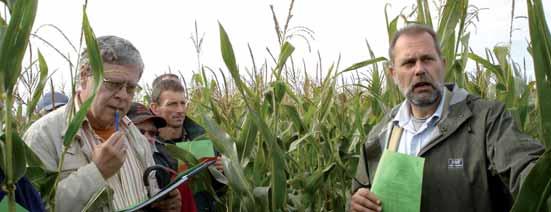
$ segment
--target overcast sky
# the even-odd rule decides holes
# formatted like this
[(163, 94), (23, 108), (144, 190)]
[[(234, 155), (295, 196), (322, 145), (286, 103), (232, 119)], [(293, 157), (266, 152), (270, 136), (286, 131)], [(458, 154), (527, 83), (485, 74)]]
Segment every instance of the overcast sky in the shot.
[[(223, 24), (231, 39), (240, 67), (251, 67), (251, 60), (247, 47), (250, 43), (257, 65), (269, 58), (266, 47), (277, 54), (278, 50), (273, 18), (269, 6), (273, 4), (279, 20), (283, 22), (287, 14), (290, 1), (284, 0), (214, 0), (189, 1), (90, 0), (88, 6), (89, 19), (97, 36), (106, 35), (116, 35), (130, 40), (140, 51), (145, 63), (146, 71), (140, 83), (150, 83), (155, 76), (168, 71), (169, 67), (173, 70), (179, 70), (189, 77), (192, 70), (196, 70), (197, 64), (195, 49), (190, 38), (194, 31), (194, 22), (197, 21), (200, 36), (204, 35), (201, 57), (201, 62), (213, 68), (224, 67), (220, 53), (219, 42), (218, 21)], [(290, 27), (303, 26), (314, 31), (314, 39), (310, 39), (311, 51), (308, 51), (307, 43), (297, 36), (290, 41), (297, 48), (293, 56), (297, 62), (304, 58), (309, 70), (315, 70), (318, 49), (322, 58), (324, 71), (341, 55), (341, 68), (369, 58), (365, 40), (369, 41), (377, 56), (386, 56), (388, 41), (384, 16), (385, 3), (390, 3), (389, 16), (394, 18), (404, 7), (410, 9), (415, 0), (344, 0), (340, 1), (296, 0)], [(481, 8), (488, 8), (480, 11), (478, 27), (471, 36), (471, 47), (478, 53), (483, 53), (484, 48), (490, 48), (497, 44), (508, 43), (511, 12), (511, 0), (474, 0), (469, 3)], [(40, 1), (35, 25), (35, 29), (44, 24), (53, 24), (62, 29), (73, 43), (78, 46), (82, 17), (82, 0), (51, 0)], [(57, 70), (56, 81), (66, 82), (69, 78), (68, 64), (56, 53), (37, 39), (32, 38), (33, 47), (39, 47), (43, 52), (51, 70)], [(515, 19), (513, 36), (512, 49), (515, 61), (527, 56), (526, 46), (528, 38), (527, 19)], [(66, 54), (71, 54), (76, 60), (76, 54), (59, 33), (49, 27), (44, 27), (36, 33), (55, 45)], [(526, 16), (526, 1), (516, 1), (515, 16)], [(544, 6), (551, 7), (551, 0), (543, 0)], [(547, 20), (551, 19), (547, 10)], [(274, 66), (269, 59), (269, 66)]]

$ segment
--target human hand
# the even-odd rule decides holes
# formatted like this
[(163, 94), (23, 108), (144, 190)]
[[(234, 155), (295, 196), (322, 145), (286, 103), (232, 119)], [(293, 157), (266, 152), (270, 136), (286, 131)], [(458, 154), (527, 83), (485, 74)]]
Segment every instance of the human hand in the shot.
[(216, 161), (214, 165), (215, 165), (215, 167), (219, 172), (224, 173), (224, 167), (222, 162), (222, 158), (221, 156), (217, 156)]
[(351, 211), (358, 212), (380, 212), (382, 209), (381, 205), (381, 201), (377, 198), (373, 192), (372, 192), (367, 188), (360, 188), (360, 189), (356, 191), (353, 195), (351, 199), (351, 208), (350, 206)]
[(156, 209), (159, 211), (168, 211), (177, 212), (181, 211), (181, 199), (180, 194), (178, 189), (173, 190), (167, 194), (166, 198), (165, 198), (158, 200), (152, 204), (152, 208)]
[(124, 132), (117, 131), (110, 136), (108, 140), (100, 144), (96, 144), (92, 143), (92, 149), (93, 147), (92, 156), (92, 160), (98, 168), (104, 179), (108, 179), (120, 170), (126, 158), (127, 152), (126, 154), (127, 146), (124, 140)]

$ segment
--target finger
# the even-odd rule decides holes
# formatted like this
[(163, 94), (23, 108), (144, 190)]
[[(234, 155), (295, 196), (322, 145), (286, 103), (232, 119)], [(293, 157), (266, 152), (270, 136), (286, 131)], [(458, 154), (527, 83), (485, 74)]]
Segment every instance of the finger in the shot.
[(367, 199), (362, 197), (354, 197), (352, 198), (351, 207), (352, 211), (367, 211), (380, 212), (381, 210), (380, 206), (377, 205), (373, 203)]
[(104, 143), (109, 145), (113, 145), (120, 140), (120, 136), (121, 137), (123, 133), (119, 132), (121, 131), (117, 131), (112, 134), (111, 135)]
[[(120, 151), (123, 149), (124, 149), (127, 144), (126, 140), (128, 140), (123, 136), (119, 136), (121, 137), (116, 137), (117, 140), (112, 143), (112, 146), (116, 149)], [(123, 135), (122, 132), (121, 135)]]
[(102, 145), (100, 144), (96, 144), (96, 142), (88, 142), (91, 143), (92, 150), (93, 150), (97, 149), (99, 145)]
[(352, 196), (352, 203), (356, 205), (356, 208), (360, 208), (364, 207), (375, 211), (381, 211), (380, 201), (379, 200), (373, 200), (368, 197), (372, 195), (375, 198), (373, 193), (368, 190), (368, 189), (363, 188), (359, 190)]
[(375, 196), (375, 194), (367, 189), (366, 196), (371, 202), (378, 204), (376, 205), (381, 205), (381, 201)]
[(376, 203), (376, 204), (380, 205), (381, 202), (380, 201), (375, 195), (373, 192), (372, 192), (367, 188), (360, 188), (356, 193), (359, 195), (363, 196), (363, 197), (368, 199), (372, 202)]
[(366, 208), (361, 205), (355, 204), (353, 203), (351, 206), (350, 211), (355, 212), (377, 212), (376, 210), (372, 210), (368, 208)]

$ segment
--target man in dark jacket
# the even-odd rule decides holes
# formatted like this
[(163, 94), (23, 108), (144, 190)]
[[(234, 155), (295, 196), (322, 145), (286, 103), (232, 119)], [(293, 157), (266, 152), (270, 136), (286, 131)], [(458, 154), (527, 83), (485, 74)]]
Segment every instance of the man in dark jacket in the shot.
[[(403, 103), (397, 106), (377, 125), (370, 132), (366, 142), (363, 146), (355, 177), (352, 183), (352, 195), (350, 205), (351, 211), (381, 211), (385, 206), (370, 189), (383, 151), (387, 149), (410, 155), (424, 158), (424, 165), (421, 198), (421, 211), (508, 211), (512, 205), (513, 197), (517, 194), (524, 179), (544, 150), (542, 145), (517, 129), (511, 116), (500, 102), (484, 100), (469, 94), (465, 90), (453, 85), (444, 85), (445, 67), (435, 33), (432, 29), (425, 26), (413, 24), (409, 25), (397, 32), (391, 43), (389, 53), (391, 60), (390, 73), (406, 99)], [(388, 142), (394, 139), (398, 142)]]
[[(157, 144), (157, 150), (165, 155), (166, 161), (171, 168), (177, 169), (177, 161), (169, 155), (164, 147), (163, 143), (176, 144), (174, 143), (192, 141), (201, 136), (205, 133), (204, 129), (188, 117), (186, 116), (187, 106), (186, 94), (185, 89), (177, 76), (172, 74), (164, 74), (154, 79), (151, 97), (151, 103), (150, 107), (152, 112), (156, 115), (165, 119), (167, 123), (166, 127), (160, 129), (159, 140)], [(223, 174), (223, 164), (219, 155), (214, 167), (210, 165), (209, 171), (213, 179), (212, 186), (220, 197), (224, 192), (227, 180)], [(198, 211), (215, 211), (215, 198), (205, 191), (198, 191), (194, 196)]]

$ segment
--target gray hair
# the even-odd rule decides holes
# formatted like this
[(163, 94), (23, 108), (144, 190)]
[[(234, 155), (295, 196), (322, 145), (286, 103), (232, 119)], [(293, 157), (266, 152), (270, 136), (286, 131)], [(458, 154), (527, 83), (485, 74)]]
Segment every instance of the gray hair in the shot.
[(394, 49), (396, 44), (399, 37), (405, 34), (406, 35), (418, 35), (424, 33), (428, 33), (432, 38), (434, 43), (434, 47), (435, 47), (438, 54), (441, 58), (441, 51), (437, 36), (434, 30), (430, 27), (426, 25), (413, 23), (406, 26), (402, 28), (395, 33), (393, 38), (391, 41), (389, 49), (389, 55), (391, 64), (395, 63), (394, 62)]
[[(140, 72), (140, 77), (143, 72), (144, 68), (144, 64), (139, 51), (135, 48), (133, 44), (127, 40), (116, 36), (102, 36), (96, 38), (96, 39), (101, 56), (104, 63), (112, 64), (117, 65), (137, 65)], [(86, 47), (81, 54), (79, 63), (80, 67), (80, 73), (81, 77), (90, 74), (89, 59)]]

